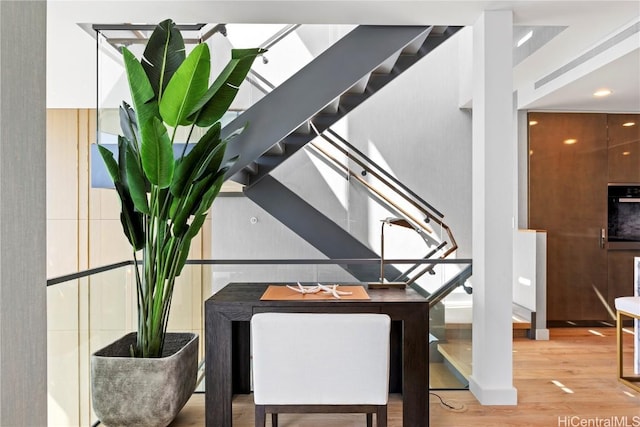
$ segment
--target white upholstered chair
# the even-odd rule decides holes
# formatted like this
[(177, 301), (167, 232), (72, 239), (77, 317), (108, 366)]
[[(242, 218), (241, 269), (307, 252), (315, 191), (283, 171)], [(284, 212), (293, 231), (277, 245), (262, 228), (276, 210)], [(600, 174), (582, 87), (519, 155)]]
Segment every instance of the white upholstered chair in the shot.
[[(640, 376), (628, 376), (624, 374), (623, 357), (623, 351), (622, 346), (623, 342), (622, 335), (623, 317), (627, 317), (640, 320), (640, 296), (634, 297), (619, 297), (615, 299), (615, 305), (617, 312), (617, 369), (619, 381), (639, 392), (640, 392)], [(636, 357), (640, 357), (640, 353), (636, 352)], [(634, 359), (634, 364), (640, 363), (640, 362)]]
[(253, 365), (253, 380), (256, 426), (265, 426), (267, 412), (272, 414), (272, 425), (277, 426), (277, 413), (367, 413), (367, 426), (372, 426), (372, 414), (376, 412), (376, 426), (386, 427), (389, 373), (389, 352), (390, 318), (386, 314), (290, 313), (261, 313), (253, 316), (251, 322)]

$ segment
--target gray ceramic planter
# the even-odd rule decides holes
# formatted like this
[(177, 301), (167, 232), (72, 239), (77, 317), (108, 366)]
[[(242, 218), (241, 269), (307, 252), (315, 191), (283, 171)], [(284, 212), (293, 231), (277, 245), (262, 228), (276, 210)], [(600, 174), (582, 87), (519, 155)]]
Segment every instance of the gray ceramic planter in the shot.
[(196, 383), (198, 359), (198, 335), (191, 333), (168, 333), (165, 340), (164, 358), (129, 358), (129, 348), (136, 338), (136, 333), (131, 333), (91, 355), (91, 380), (93, 408), (102, 424), (112, 427), (118, 426), (165, 427), (174, 419), (194, 392)]

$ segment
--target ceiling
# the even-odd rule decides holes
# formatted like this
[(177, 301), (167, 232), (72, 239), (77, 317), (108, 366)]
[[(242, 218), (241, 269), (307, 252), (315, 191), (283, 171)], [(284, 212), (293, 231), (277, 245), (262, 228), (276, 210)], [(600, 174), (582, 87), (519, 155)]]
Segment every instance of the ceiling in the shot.
[[(53, 108), (95, 108), (95, 41), (79, 27), (78, 23), (155, 23), (170, 17), (179, 23), (289, 23), (434, 25), (472, 25), (484, 10), (513, 10), (515, 33), (525, 27), (540, 28), (561, 28), (534, 51), (530, 52), (514, 66), (514, 89), (519, 90), (519, 108), (545, 110), (640, 112), (640, 32), (632, 30), (640, 25), (640, 1), (580, 1), (576, 0), (560, 1), (430, 1), (375, 0), (337, 1), (297, 0), (273, 1), (269, 0), (191, 1), (159, 0), (125, 1), (84, 0), (80, 1), (48, 0), (47, 46), (47, 63), (48, 107)], [(609, 87), (613, 92), (609, 97), (596, 99), (591, 94), (600, 87)], [(629, 36), (615, 44), (610, 44), (616, 34), (626, 29)], [(537, 88), (536, 82), (550, 75), (560, 76)], [(582, 57), (583, 61), (568, 68), (572, 61)], [(608, 46), (607, 50), (597, 49), (602, 46)]]

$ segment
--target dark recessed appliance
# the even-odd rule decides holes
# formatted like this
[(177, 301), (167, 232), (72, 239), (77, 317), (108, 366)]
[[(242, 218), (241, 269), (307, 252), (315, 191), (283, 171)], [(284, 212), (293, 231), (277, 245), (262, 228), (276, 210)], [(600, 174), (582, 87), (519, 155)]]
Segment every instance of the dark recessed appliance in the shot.
[(607, 244), (608, 249), (640, 249), (640, 184), (608, 184), (608, 221)]

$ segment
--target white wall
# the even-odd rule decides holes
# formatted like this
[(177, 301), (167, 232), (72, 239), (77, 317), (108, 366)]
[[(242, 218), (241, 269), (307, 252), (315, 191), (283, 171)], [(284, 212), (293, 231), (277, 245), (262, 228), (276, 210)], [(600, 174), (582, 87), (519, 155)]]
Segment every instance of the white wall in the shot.
[[(348, 137), (351, 142), (375, 160), (378, 155), (389, 167), (389, 172), (444, 214), (444, 220), (452, 229), (459, 246), (458, 257), (471, 257), (471, 117), (469, 112), (458, 108), (458, 39), (457, 34), (420, 61), (351, 113), (348, 117)], [(381, 218), (369, 218), (369, 222), (376, 222)]]

